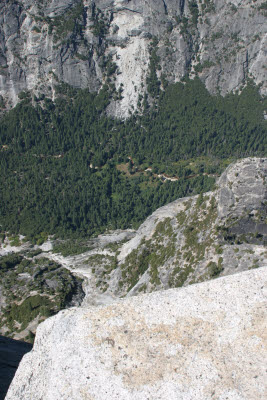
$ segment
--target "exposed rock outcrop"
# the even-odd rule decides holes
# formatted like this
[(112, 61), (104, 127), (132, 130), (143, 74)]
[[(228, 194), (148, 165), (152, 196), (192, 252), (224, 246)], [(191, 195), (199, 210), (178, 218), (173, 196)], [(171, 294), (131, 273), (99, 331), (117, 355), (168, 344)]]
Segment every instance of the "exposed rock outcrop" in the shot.
[[(131, 0), (47, 0), (40, 2), (29, 0), (15, 1), (5, 0), (0, 3), (0, 94), (7, 107), (14, 106), (18, 100), (18, 95), (21, 91), (30, 90), (38, 96), (43, 93), (52, 98), (56, 97), (55, 88), (61, 81), (77, 88), (87, 88), (91, 91), (96, 91), (105, 83), (114, 87), (117, 92), (109, 110), (113, 115), (124, 117), (137, 108), (153, 74), (163, 83), (165, 78), (171, 82), (180, 81), (187, 73), (192, 77), (198, 74), (210, 92), (215, 93), (219, 92), (224, 95), (230, 91), (241, 89), (249, 77), (261, 86), (261, 92), (266, 95), (266, 32), (264, 0), (259, 0), (255, 3), (248, 0), (239, 1), (209, 0), (202, 2), (198, 1), (158, 0), (149, 1)], [(156, 51), (152, 57), (152, 49)], [(159, 41), (151, 40), (156, 37)]]
[(175, 399), (194, 400), (225, 399), (238, 400), (262, 400), (266, 398), (265, 387), (266, 335), (266, 291), (267, 269), (263, 268), (180, 289), (169, 290), (135, 297), (104, 307), (84, 309), (73, 309), (60, 312), (57, 316), (50, 318), (39, 326), (33, 351), (24, 356), (5, 400), (68, 400), (153, 399), (170, 400)]
[(266, 260), (267, 227), (266, 223), (267, 209), (266, 205), (267, 195), (266, 178), (267, 174), (267, 159), (253, 158), (247, 158), (229, 166), (218, 181), (216, 190), (202, 195), (180, 199), (160, 208), (144, 221), (133, 237), (114, 251), (111, 249), (107, 252), (101, 250), (88, 253), (85, 262), (78, 265), (70, 260), (73, 270), (91, 277), (89, 285), (92, 299), (100, 292), (105, 293), (105, 299), (108, 295), (115, 296), (131, 296), (143, 292), (151, 292), (155, 290), (184, 286), (213, 278), (267, 265)]

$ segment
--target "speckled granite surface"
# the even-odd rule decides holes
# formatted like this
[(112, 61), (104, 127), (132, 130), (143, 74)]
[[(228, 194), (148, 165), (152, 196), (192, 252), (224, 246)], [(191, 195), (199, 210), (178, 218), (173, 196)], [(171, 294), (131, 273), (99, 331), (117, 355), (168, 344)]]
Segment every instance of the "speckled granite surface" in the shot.
[(128, 399), (134, 400), (157, 399), (206, 400), (210, 399), (225, 400), (258, 400), (266, 398), (265, 386), (266, 336), (266, 291), (267, 269), (261, 268), (191, 286), (133, 297), (110, 305), (96, 308), (66, 310), (47, 320), (39, 326), (33, 351), (27, 354), (21, 364), (5, 400), (93, 400)]

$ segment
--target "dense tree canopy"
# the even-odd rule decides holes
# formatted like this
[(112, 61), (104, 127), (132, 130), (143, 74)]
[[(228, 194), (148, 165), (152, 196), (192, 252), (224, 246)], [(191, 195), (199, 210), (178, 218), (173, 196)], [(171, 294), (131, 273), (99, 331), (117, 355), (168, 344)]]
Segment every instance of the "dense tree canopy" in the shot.
[[(221, 160), (231, 157), (244, 157), (250, 155), (266, 155), (267, 144), (266, 123), (263, 117), (264, 101), (259, 95), (256, 87), (248, 85), (240, 95), (231, 94), (224, 98), (211, 96), (200, 81), (195, 80), (168, 86), (165, 92), (160, 92), (156, 103), (142, 114), (135, 114), (125, 122), (105, 116), (104, 111), (114, 93), (105, 85), (98, 95), (84, 90), (75, 90), (65, 85), (58, 86), (58, 99), (53, 103), (50, 99), (35, 98), (33, 106), (29, 95), (23, 94), (24, 99), (0, 120), (0, 135), (1, 145), (0, 160), (1, 174), (0, 179), (1, 201), (0, 217), (1, 229), (32, 235), (42, 232), (53, 233), (63, 236), (96, 234), (108, 228), (136, 227), (156, 208), (176, 198), (210, 189), (215, 181), (204, 172), (220, 172)], [(151, 166), (154, 172), (162, 172), (180, 177), (176, 182), (163, 182), (150, 173), (144, 173), (144, 168)], [(189, 159), (205, 159), (196, 171), (191, 169)], [(119, 166), (128, 162), (130, 173), (123, 173)], [(209, 160), (217, 160), (211, 166)], [(128, 157), (134, 160), (134, 166)]]

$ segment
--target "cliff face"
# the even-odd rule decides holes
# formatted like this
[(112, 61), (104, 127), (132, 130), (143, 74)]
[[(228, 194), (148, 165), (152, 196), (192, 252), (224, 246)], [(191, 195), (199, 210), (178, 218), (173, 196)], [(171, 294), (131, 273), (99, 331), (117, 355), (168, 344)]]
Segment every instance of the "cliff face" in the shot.
[(266, 269), (258, 269), (177, 290), (170, 290), (131, 298), (109, 306), (95, 308), (66, 310), (47, 320), (39, 326), (33, 351), (24, 356), (5, 400), (33, 399), (38, 400), (78, 400), (93, 399), (98, 400), (121, 399), (202, 400), (206, 399), (257, 400), (265, 399), (265, 358), (264, 347), (266, 340), (264, 333), (266, 302)]
[(259, 0), (255, 3), (248, 0), (239, 1), (211, 0), (200, 1), (174, 0), (156, 0), (150, 1), (128, 0), (46, 0), (39, 2), (28, 0), (19, 1), (3, 0), (0, 5), (0, 92), (3, 102), (7, 107), (14, 106), (18, 100), (18, 94), (22, 91), (29, 90), (38, 96), (43, 93), (53, 98), (55, 97), (55, 87), (61, 81), (77, 88), (87, 88), (91, 91), (96, 91), (105, 83), (114, 89), (114, 98), (109, 110), (113, 115), (124, 117), (140, 106), (142, 96), (147, 89), (154, 97), (159, 86), (164, 86), (166, 81), (173, 82), (179, 81), (187, 74), (192, 77), (198, 75), (203, 81), (210, 92), (224, 95), (229, 92), (241, 89), (247, 78), (253, 79), (257, 84), (261, 84), (261, 92), (266, 94), (266, 51), (265, 1)]

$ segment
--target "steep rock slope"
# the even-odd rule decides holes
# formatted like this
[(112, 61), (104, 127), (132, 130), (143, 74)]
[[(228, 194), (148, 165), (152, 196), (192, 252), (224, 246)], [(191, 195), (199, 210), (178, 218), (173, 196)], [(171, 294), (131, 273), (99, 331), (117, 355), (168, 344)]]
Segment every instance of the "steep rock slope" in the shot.
[(89, 277), (90, 294), (93, 298), (99, 291), (108, 296), (130, 296), (138, 293), (183, 286), (250, 269), (266, 266), (266, 243), (267, 227), (266, 223), (267, 209), (266, 204), (267, 196), (266, 185), (267, 159), (253, 158), (247, 158), (229, 166), (218, 181), (216, 190), (202, 195), (179, 199), (155, 211), (139, 228), (132, 239), (114, 249), (95, 249), (84, 258), (82, 263), (76, 263), (73, 258), (68, 261), (72, 269)]
[(264, 268), (218, 279), (178, 290), (170, 290), (136, 297), (103, 307), (62, 311), (39, 326), (36, 340), (33, 351), (24, 356), (5, 400), (33, 399), (38, 400), (68, 400), (93, 399), (97, 400), (120, 399), (155, 399), (168, 400), (172, 399), (197, 400), (217, 399), (224, 400), (260, 400), (266, 398), (265, 387), (265, 374), (266, 338), (264, 330), (266, 326), (266, 288), (267, 270)]
[(155, 0), (151, 1), (129, 0), (47, 0), (40, 2), (29, 0), (15, 1), (5, 0), (0, 3), (0, 94), (2, 98), (2, 105), (13, 106), (17, 103), (19, 92), (27, 90), (33, 91), (38, 97), (43, 93), (54, 99), (56, 95), (56, 87), (61, 81), (78, 88), (87, 88), (91, 91), (99, 90), (103, 84), (108, 85), (113, 94), (113, 101), (110, 107), (110, 113), (120, 117), (128, 116), (130, 112), (141, 107), (142, 97), (147, 89), (153, 98), (158, 95), (160, 84), (163, 88), (166, 81), (175, 82), (180, 80), (188, 73), (191, 77), (199, 75), (211, 93), (219, 92), (224, 95), (230, 91), (241, 89), (249, 77), (261, 86), (261, 92), (266, 95), (266, 23), (266, 1), (236, 0), (206, 0), (202, 2), (195, 0)]

